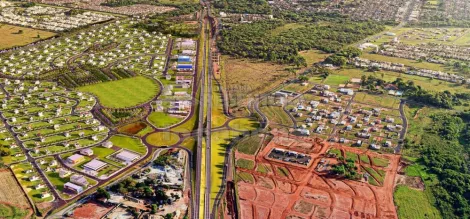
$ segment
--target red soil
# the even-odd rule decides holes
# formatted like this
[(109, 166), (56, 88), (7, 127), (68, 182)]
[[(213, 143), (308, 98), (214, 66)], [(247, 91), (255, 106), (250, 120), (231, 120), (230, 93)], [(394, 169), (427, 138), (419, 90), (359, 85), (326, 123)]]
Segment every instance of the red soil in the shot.
[[(274, 139), (253, 158), (239, 153), (234, 154), (236, 158), (250, 158), (260, 165), (271, 166), (272, 172), (268, 173), (262, 173), (255, 170), (249, 170), (237, 168), (237, 171), (251, 173), (255, 179), (255, 184), (249, 184), (242, 182), (237, 182), (240, 201), (240, 218), (256, 219), (261, 218), (397, 218), (396, 212), (393, 201), (393, 188), (400, 155), (380, 155), (370, 151), (361, 151), (355, 148), (339, 145), (329, 145), (325, 142), (320, 142), (316, 139), (288, 136), (282, 133), (273, 131)], [(324, 158), (327, 151), (331, 147), (338, 148), (344, 152), (349, 151), (361, 154), (366, 154), (370, 157), (381, 157), (389, 160), (389, 166), (385, 168), (374, 167), (385, 171), (386, 175), (383, 185), (379, 187), (363, 182), (341, 179), (336, 179), (331, 176), (327, 175), (326, 171), (320, 172), (315, 171), (319, 161)], [(274, 148), (288, 149), (307, 154), (314, 160), (309, 166), (303, 167), (266, 159), (266, 155)], [(289, 171), (289, 177), (282, 176), (276, 168), (283, 167)], [(298, 211), (303, 208), (302, 212)]]

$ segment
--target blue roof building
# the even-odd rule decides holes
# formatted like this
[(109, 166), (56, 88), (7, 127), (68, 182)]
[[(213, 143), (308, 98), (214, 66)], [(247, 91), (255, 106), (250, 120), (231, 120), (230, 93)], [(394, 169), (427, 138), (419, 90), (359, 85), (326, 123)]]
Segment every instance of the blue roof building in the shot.
[(178, 62), (191, 62), (192, 61), (191, 57), (187, 56), (178, 56)]

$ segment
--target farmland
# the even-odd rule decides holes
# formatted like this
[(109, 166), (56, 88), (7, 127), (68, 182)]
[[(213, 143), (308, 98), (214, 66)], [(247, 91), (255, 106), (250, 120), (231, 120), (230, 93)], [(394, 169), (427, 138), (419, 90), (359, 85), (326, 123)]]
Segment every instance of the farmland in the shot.
[[(0, 50), (19, 46), (23, 46), (37, 41), (47, 39), (52, 37), (56, 35), (55, 33), (23, 27), (16, 26), (5, 24), (0, 24)], [(20, 32), (21, 29), (21, 34)]]

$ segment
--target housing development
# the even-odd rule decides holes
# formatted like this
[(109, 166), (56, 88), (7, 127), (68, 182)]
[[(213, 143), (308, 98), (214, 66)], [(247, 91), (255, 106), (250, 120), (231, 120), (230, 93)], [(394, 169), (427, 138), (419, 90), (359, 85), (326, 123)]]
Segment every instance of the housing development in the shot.
[(470, 212), (470, 148), (470, 20), (467, 1), (463, 0), (256, 0), (0, 0), (0, 186), (0, 218), (143, 219), (171, 218), (182, 219), (226, 219), (389, 218), (470, 218)]

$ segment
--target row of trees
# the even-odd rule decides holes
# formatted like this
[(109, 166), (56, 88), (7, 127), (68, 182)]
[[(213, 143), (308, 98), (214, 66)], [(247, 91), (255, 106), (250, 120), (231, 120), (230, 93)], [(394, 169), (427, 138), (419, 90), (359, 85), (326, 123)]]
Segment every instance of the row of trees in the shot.
[(341, 51), (344, 46), (360, 40), (369, 35), (382, 31), (384, 27), (380, 24), (375, 22), (352, 22), (347, 20), (339, 22), (332, 22), (325, 25), (307, 24), (298, 28), (286, 30), (278, 34), (272, 34), (273, 30), (287, 24), (280, 20), (268, 20), (245, 24), (236, 25), (221, 31), (221, 39), (218, 43), (219, 48), (223, 53), (232, 55), (238, 57), (252, 58), (275, 62), (283, 64), (293, 64), (299, 67), (306, 66), (305, 59), (298, 54), (299, 51), (316, 48), (329, 53), (333, 53)]

